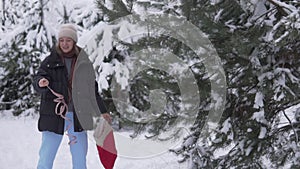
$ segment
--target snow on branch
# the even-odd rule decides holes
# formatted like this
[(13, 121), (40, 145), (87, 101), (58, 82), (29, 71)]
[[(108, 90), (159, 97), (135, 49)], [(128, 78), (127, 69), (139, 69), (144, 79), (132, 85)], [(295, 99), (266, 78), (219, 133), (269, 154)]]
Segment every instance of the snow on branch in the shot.
[(289, 13), (293, 13), (292, 12), (297, 10), (297, 8), (296, 8), (292, 5), (287, 4), (284, 2), (282, 2), (278, 0), (266, 0), (268, 1), (275, 6), (279, 8), (280, 12), (281, 12), (285, 15), (288, 15)]

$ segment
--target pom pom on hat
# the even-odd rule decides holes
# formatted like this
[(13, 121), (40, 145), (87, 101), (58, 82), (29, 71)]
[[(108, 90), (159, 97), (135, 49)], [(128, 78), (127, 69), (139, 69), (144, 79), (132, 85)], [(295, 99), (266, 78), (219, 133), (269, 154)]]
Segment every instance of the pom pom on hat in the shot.
[(64, 24), (62, 25), (61, 25), (58, 35), (58, 39), (62, 37), (68, 37), (72, 39), (73, 39), (76, 43), (78, 39), (77, 34), (77, 30), (73, 24)]

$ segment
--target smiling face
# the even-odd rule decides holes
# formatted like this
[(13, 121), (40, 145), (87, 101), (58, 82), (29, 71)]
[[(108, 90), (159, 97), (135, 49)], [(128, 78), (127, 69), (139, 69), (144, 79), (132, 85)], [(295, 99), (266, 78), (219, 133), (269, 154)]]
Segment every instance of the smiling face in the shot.
[(67, 54), (71, 52), (72, 51), (75, 44), (75, 43), (71, 38), (67, 37), (62, 37), (60, 38), (59, 39), (59, 46), (63, 53)]

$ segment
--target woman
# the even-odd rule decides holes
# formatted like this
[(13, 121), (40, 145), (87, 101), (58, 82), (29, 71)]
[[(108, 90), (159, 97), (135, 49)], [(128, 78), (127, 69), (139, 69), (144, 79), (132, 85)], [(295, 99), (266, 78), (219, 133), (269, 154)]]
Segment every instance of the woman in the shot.
[(78, 39), (76, 28), (71, 24), (65, 24), (61, 26), (58, 35), (58, 44), (52, 50), (49, 56), (45, 58), (33, 79), (33, 85), (36, 91), (41, 94), (40, 115), (38, 122), (38, 128), (42, 133), (42, 141), (39, 153), (38, 169), (51, 169), (59, 146), (63, 136), (64, 131), (67, 130), (70, 141), (70, 147), (72, 158), (73, 169), (86, 169), (87, 141), (87, 135), (86, 130), (93, 129), (93, 116), (98, 115), (102, 115), (110, 123), (111, 119), (98, 92), (97, 82), (95, 80), (95, 76), (92, 64), (89, 60), (87, 54), (76, 45)]

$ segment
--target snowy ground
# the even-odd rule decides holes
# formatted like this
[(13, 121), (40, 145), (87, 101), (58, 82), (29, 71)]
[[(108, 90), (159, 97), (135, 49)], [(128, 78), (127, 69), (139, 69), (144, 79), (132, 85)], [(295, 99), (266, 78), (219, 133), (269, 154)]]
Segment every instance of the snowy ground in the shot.
[[(22, 117), (17, 119), (12, 117), (0, 117), (0, 131), (1, 135), (0, 144), (0, 169), (35, 169), (37, 164), (38, 158), (38, 152), (41, 141), (41, 133), (37, 129), (37, 118), (28, 118)], [(115, 169), (163, 169), (186, 169), (188, 164), (180, 164), (177, 162), (178, 158), (174, 155), (167, 152), (153, 157), (139, 159), (135, 158), (119, 157), (118, 158), (115, 165)], [(65, 136), (59, 149), (56, 158), (53, 169), (71, 169), (71, 156), (69, 150), (67, 137)], [(88, 165), (87, 163), (88, 169), (103, 169), (97, 156), (97, 151), (95, 147), (95, 143), (93, 139), (92, 132), (88, 132), (89, 136)], [(118, 146), (125, 146), (121, 143), (118, 143)]]
[[(0, 113), (0, 131), (1, 135), (0, 144), (0, 169), (35, 169), (38, 161), (38, 153), (41, 141), (41, 134), (37, 129), (37, 117), (20, 117), (2, 116)], [(160, 153), (147, 158), (133, 158), (133, 156), (128, 158), (128, 154), (137, 154), (143, 150), (144, 154), (142, 155), (147, 155), (147, 151), (153, 150), (153, 145), (149, 146), (145, 146), (141, 148), (135, 147), (130, 147), (127, 140), (117, 142), (117, 150), (127, 149), (123, 151), (123, 156), (119, 156), (115, 165), (115, 169), (188, 169), (187, 163), (179, 164), (177, 161), (179, 158), (173, 154), (166, 152)], [(67, 137), (65, 135), (55, 160), (53, 169), (71, 169), (71, 156), (69, 150)], [(92, 135), (92, 131), (88, 131), (89, 139), (88, 161), (87, 165), (89, 169), (103, 169), (98, 157), (97, 151), (95, 147), (95, 142)], [(293, 116), (295, 111), (300, 105), (286, 110), (288, 116), (294, 121)], [(281, 121), (281, 125), (287, 125), (288, 123), (287, 119), (282, 115)], [(124, 135), (128, 135), (128, 133), (117, 133), (116, 136)]]

